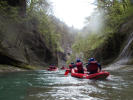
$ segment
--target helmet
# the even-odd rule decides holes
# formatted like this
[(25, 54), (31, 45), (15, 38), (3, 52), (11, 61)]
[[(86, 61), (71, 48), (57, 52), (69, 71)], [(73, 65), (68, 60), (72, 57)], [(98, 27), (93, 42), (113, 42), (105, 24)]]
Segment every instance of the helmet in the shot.
[(80, 59), (77, 59), (77, 62), (81, 62)]
[(89, 61), (95, 61), (95, 59), (94, 58), (90, 58)]
[(71, 64), (74, 64), (74, 62), (71, 62)]

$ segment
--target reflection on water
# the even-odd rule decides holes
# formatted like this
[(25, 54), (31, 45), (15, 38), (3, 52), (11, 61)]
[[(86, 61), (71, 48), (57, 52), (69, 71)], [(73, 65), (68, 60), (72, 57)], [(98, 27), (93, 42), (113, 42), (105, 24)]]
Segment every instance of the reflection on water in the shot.
[(30, 72), (26, 72), (6, 73), (1, 73), (0, 76), (0, 100), (132, 100), (133, 96), (132, 97), (133, 89), (133, 73), (129, 71), (130, 72), (118, 71), (111, 71), (111, 75), (109, 76), (107, 80), (96, 80), (80, 79), (69, 76), (67, 77), (64, 76), (64, 71), (51, 72), (45, 71), (34, 71), (36, 72), (28, 71)]

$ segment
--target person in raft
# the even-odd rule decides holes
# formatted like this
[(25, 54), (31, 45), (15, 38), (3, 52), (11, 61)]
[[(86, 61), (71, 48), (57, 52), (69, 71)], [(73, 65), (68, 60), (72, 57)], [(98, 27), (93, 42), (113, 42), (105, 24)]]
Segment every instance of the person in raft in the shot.
[(52, 64), (48, 67), (51, 69), (56, 69), (57, 67), (56, 68), (55, 64)]
[(76, 65), (78, 72), (79, 73), (83, 73), (84, 75), (83, 63), (79, 60), (81, 59), (77, 59)]
[(65, 69), (64, 64), (61, 68), (61, 69)]
[(98, 70), (101, 71), (101, 66), (94, 58), (90, 58), (88, 61), (87, 66), (86, 64), (87, 71), (90, 73), (88, 74), (93, 74), (98, 72)]
[(71, 64), (69, 64), (69, 68), (71, 71), (71, 69), (76, 67), (77, 66), (73, 63), (75, 62), (71, 62)]

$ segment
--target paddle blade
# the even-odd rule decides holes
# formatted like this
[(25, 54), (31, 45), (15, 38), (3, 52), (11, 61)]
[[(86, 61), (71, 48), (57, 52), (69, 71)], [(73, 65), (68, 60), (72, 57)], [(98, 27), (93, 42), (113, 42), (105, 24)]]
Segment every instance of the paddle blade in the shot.
[(64, 75), (67, 76), (69, 74), (69, 70), (66, 70)]

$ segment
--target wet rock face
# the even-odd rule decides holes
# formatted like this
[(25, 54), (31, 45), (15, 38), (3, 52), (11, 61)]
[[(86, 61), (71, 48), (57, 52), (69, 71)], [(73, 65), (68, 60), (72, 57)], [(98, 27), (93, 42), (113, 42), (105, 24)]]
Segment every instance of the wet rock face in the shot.
[[(7, 18), (0, 16), (0, 54), (0, 64), (6, 64), (18, 66), (22, 66), (28, 64), (42, 66), (46, 65), (54, 62), (56, 65), (57, 59), (57, 58), (56, 54), (51, 51), (51, 49), (47, 47), (45, 43), (44, 36), (40, 33), (39, 32), (37, 27), (38, 25), (37, 20), (33, 19), (34, 20), (30, 20), (23, 22), (24, 21), (15, 22), (11, 19), (8, 19), (8, 15)], [(11, 6), (15, 7), (19, 7), (20, 16), (25, 16), (26, 8), (26, 0), (4, 0)], [(4, 1), (2, 0), (0, 0), (0, 1)]]
[[(122, 25), (119, 31), (122, 33), (129, 33), (129, 34), (133, 32), (133, 27), (132, 29), (133, 22), (133, 18), (130, 18), (129, 21), (128, 21)], [(133, 16), (132, 15), (132, 17), (133, 17)]]
[[(6, 18), (4, 22), (5, 22), (0, 28), (0, 59), (1, 59), (0, 63), (15, 65), (19, 65), (27, 64), (43, 66), (49, 63), (56, 62), (57, 62), (57, 58), (51, 50), (47, 47), (45, 43), (44, 36), (37, 31), (38, 29), (30, 22), (25, 23), (21, 24), (10, 22), (6, 21)], [(4, 20), (4, 19), (0, 19), (0, 20)]]

